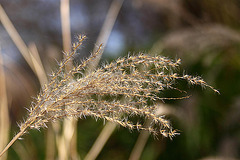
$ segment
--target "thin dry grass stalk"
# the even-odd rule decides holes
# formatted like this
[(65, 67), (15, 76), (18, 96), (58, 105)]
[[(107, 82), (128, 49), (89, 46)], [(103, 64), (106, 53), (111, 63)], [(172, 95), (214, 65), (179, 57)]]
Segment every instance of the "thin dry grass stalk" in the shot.
[[(93, 52), (96, 52), (98, 48), (98, 45), (102, 44), (100, 43), (106, 44), (112, 31), (114, 25), (121, 8), (124, 1), (125, 0), (113, 0), (111, 4), (106, 17), (96, 42), (96, 44), (93, 50)], [(85, 160), (90, 159), (95, 159), (103, 148), (105, 144), (110, 137), (114, 130), (117, 125), (110, 122), (107, 122), (105, 126), (102, 130), (94, 144), (92, 146), (85, 158), (84, 157)], [(95, 69), (96, 69), (97, 65), (98, 65), (102, 55), (104, 48), (102, 48), (102, 51), (90, 66), (88, 66), (88, 71), (90, 72)]]
[[(134, 148), (133, 148), (129, 157), (129, 160), (136, 160), (140, 159), (142, 153), (150, 135), (149, 134), (147, 131), (142, 130), (140, 133), (138, 138), (134, 146)], [(172, 114), (176, 113), (175, 112), (174, 108), (168, 105), (164, 104), (160, 103), (162, 104), (155, 104), (158, 105), (158, 109), (156, 110), (155, 114), (160, 115), (167, 115), (171, 113)], [(145, 126), (149, 126), (151, 122), (151, 119), (148, 119), (145, 124)]]
[[(1, 85), (0, 90), (0, 149), (2, 150), (4, 145), (5, 146), (8, 142), (9, 136), (10, 120), (8, 108), (8, 100), (7, 95), (6, 82), (6, 78), (4, 68), (4, 62), (1, 51), (0, 52), (0, 87)], [(6, 155), (2, 157), (2, 160), (3, 160), (7, 159), (7, 155)]]
[[(71, 143), (76, 141), (76, 128), (77, 128), (76, 124), (76, 119), (70, 118), (64, 118), (63, 123), (62, 132), (58, 131), (59, 130), (54, 130), (55, 132), (57, 145), (58, 155), (59, 160), (71, 159), (70, 158), (74, 160), (80, 159), (78, 155), (77, 154), (77, 150), (76, 143)], [(63, 49), (66, 53), (71, 51), (71, 36), (70, 17), (70, 4), (69, 0), (61, 0), (60, 7), (61, 13), (62, 35), (63, 45)], [(67, 72), (71, 70), (73, 64), (70, 60), (69, 62), (65, 67), (65, 72)], [(68, 54), (63, 55), (66, 57), (67, 55)], [(55, 128), (57, 127), (52, 127)]]
[(112, 134), (115, 128), (116, 128), (116, 124), (115, 123), (107, 122), (105, 126), (101, 132), (93, 145), (88, 153), (84, 159), (85, 160), (91, 160), (96, 159), (99, 154), (109, 138)]
[(16, 46), (19, 50), (22, 55), (32, 70), (36, 75), (38, 78), (41, 84), (41, 85), (47, 82), (47, 77), (43, 66), (41, 61), (36, 47), (35, 44), (31, 44), (29, 47), (29, 49), (27, 46), (16, 29), (12, 23), (1, 5), (0, 6), (0, 20), (2, 23), (2, 24), (6, 30)]
[[(135, 129), (147, 131), (155, 136), (160, 134), (166, 137), (172, 137), (178, 134), (176, 130), (172, 129), (170, 122), (162, 117), (154, 113), (158, 106), (153, 104), (157, 101), (173, 99), (183, 99), (189, 96), (177, 97), (161, 97), (160, 94), (167, 90), (173, 90), (184, 93), (187, 93), (177, 88), (176, 83), (180, 80), (185, 80), (191, 85), (199, 85), (210, 88), (217, 93), (218, 91), (209, 85), (199, 77), (195, 77), (188, 75), (179, 76), (175, 71), (180, 64), (180, 60), (174, 61), (164, 57), (158, 56), (151, 56), (143, 54), (122, 58), (86, 74), (84, 72), (89, 64), (93, 62), (96, 57), (101, 53), (101, 44), (97, 51), (79, 65), (66, 72), (65, 67), (73, 58), (86, 36), (79, 36), (79, 42), (73, 45), (73, 51), (65, 56), (64, 60), (60, 64), (58, 71), (56, 73), (52, 73), (50, 82), (43, 87), (42, 91), (38, 96), (29, 111), (29, 116), (24, 122), (19, 125), (20, 131), (0, 154), (0, 156), (20, 137), (26, 133), (29, 129), (39, 129), (42, 127), (47, 127), (46, 123), (55, 121), (67, 117), (84, 118), (88, 116), (98, 119), (106, 120), (120, 125), (131, 130)], [(144, 123), (141, 118), (137, 121), (132, 120), (132, 117), (141, 117), (145, 119), (151, 119), (149, 127), (144, 127)], [(119, 101), (123, 96), (125, 101)], [(140, 71), (139, 68), (144, 68), (144, 70)]]
[(69, 52), (71, 49), (71, 35), (70, 18), (70, 7), (69, 0), (61, 0), (60, 10), (61, 14), (61, 21), (63, 42), (63, 47), (65, 51)]
[(48, 82), (47, 76), (42, 63), (41, 59), (39, 55), (39, 53), (35, 44), (36, 43), (30, 43), (29, 47), (28, 47), (30, 51), (30, 54), (29, 55), (31, 59), (32, 60), (36, 75), (41, 85), (42, 86)]
[(29, 54), (29, 50), (27, 46), (24, 42), (23, 40), (12, 23), (6, 13), (1, 5), (0, 6), (0, 20), (2, 24), (15, 44), (17, 48), (18, 48), (20, 52), (31, 68), (34, 72), (35, 74), (36, 72), (33, 63)]
[[(124, 0), (113, 0), (109, 9), (106, 17), (100, 32), (96, 42), (96, 46), (94, 47), (93, 52), (96, 52), (98, 48), (97, 46), (98, 46), (103, 43), (103, 44), (107, 44), (107, 42), (109, 38), (116, 20), (123, 3)], [(97, 66), (101, 58), (102, 54), (102, 53), (96, 57), (95, 62), (91, 64), (88, 68), (89, 71), (94, 70)], [(104, 45), (103, 48), (104, 50)]]
[[(140, 133), (138, 138), (130, 155), (129, 160), (136, 160), (140, 159), (142, 153), (147, 142), (149, 137), (149, 133), (146, 131), (142, 130)], [(151, 121), (149, 120), (148, 120), (145, 125), (145, 126), (149, 126)]]

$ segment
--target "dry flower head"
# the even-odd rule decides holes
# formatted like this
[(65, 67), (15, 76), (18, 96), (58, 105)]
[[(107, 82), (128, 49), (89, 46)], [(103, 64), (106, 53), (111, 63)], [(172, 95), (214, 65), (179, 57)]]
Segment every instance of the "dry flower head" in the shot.
[[(175, 86), (178, 80), (184, 80), (188, 82), (192, 85), (199, 85), (210, 88), (216, 92), (218, 92), (199, 77), (195, 77), (188, 75), (179, 76), (175, 71), (180, 64), (180, 59), (174, 61), (161, 56), (152, 56), (144, 54), (140, 54), (136, 56), (130, 56), (118, 59), (114, 62), (107, 64), (95, 70), (86, 73), (87, 68), (94, 60), (101, 51), (102, 46), (100, 45), (99, 49), (79, 65), (66, 72), (65, 67), (73, 58), (86, 36), (79, 36), (77, 43), (73, 44), (73, 51), (65, 56), (64, 60), (59, 65), (58, 72), (52, 73), (50, 82), (43, 87), (41, 93), (37, 96), (36, 101), (29, 110), (29, 115), (27, 119), (19, 125), (20, 131), (13, 139), (6, 148), (0, 155), (0, 156), (20, 137), (30, 129), (39, 129), (42, 127), (47, 127), (47, 123), (67, 117), (84, 118), (88, 116), (93, 117), (96, 119), (101, 119), (116, 123), (131, 130), (135, 129), (140, 130), (145, 130), (154, 135), (162, 135), (170, 138), (178, 134), (171, 126), (168, 120), (164, 119), (164, 116), (156, 114), (156, 108), (155, 102), (171, 99), (183, 99), (188, 97), (187, 95), (182, 97), (160, 97), (158, 93), (162, 93), (166, 90), (174, 90), (186, 93)], [(151, 120), (150, 125), (146, 127), (143, 122), (147, 119)], [(140, 121), (136, 121), (133, 117), (140, 117)]]

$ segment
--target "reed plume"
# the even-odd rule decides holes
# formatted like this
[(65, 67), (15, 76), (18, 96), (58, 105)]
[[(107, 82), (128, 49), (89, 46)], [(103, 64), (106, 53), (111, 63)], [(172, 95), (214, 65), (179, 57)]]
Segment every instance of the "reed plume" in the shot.
[[(51, 74), (50, 82), (44, 86), (29, 110), (29, 114), (27, 119), (19, 125), (20, 129), (19, 133), (15, 136), (1, 153), (0, 156), (19, 138), (31, 129), (39, 129), (43, 127), (47, 127), (47, 123), (68, 117), (84, 118), (88, 116), (92, 117), (96, 119), (101, 119), (116, 123), (131, 130), (135, 129), (140, 130), (145, 130), (154, 135), (160, 134), (166, 137), (172, 137), (178, 134), (176, 130), (172, 129), (170, 123), (162, 115), (160, 116), (155, 113), (156, 107), (154, 103), (168, 99), (182, 99), (188, 97), (187, 92), (176, 87), (178, 80), (184, 80), (188, 82), (192, 85), (199, 85), (210, 88), (216, 92), (218, 92), (199, 77), (195, 77), (188, 75), (184, 75), (180, 76), (176, 71), (180, 64), (180, 59), (174, 61), (164, 57), (158, 56), (151, 56), (144, 54), (140, 54), (136, 56), (130, 56), (118, 59), (114, 62), (107, 64), (93, 71), (89, 71), (88, 68), (101, 51), (102, 46), (99, 47), (98, 50), (80, 64), (66, 72), (65, 67), (66, 65), (73, 60), (74, 56), (81, 45), (86, 36), (79, 36), (77, 43), (73, 44), (73, 52), (67, 53), (64, 59), (59, 65), (57, 72)], [(166, 90), (175, 90), (175, 91), (187, 94), (181, 97), (163, 97), (159, 96)], [(143, 121), (150, 118), (151, 122), (146, 128)], [(139, 121), (132, 117), (140, 117)]]

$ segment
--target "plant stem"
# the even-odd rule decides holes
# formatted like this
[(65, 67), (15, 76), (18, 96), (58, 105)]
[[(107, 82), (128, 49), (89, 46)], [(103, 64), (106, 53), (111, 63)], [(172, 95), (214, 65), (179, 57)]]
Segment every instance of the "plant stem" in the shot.
[(3, 150), (0, 154), (0, 157), (8, 150), (10, 146), (12, 146), (15, 141), (23, 135), (26, 129), (27, 128), (24, 129), (18, 133), (18, 134), (13, 137), (15, 138), (12, 138), (12, 139), (8, 144)]

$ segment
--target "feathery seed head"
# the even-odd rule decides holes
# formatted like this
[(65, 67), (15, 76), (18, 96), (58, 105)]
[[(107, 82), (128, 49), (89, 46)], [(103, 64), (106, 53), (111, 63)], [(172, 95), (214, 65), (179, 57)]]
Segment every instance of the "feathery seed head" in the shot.
[[(59, 63), (59, 69), (50, 76), (50, 82), (44, 86), (29, 110), (29, 116), (23, 123), (19, 124), (20, 132), (14, 137), (0, 154), (0, 156), (19, 138), (30, 129), (39, 129), (42, 127), (47, 127), (46, 123), (55, 121), (62, 118), (69, 117), (84, 118), (90, 116), (96, 119), (101, 119), (116, 123), (131, 130), (135, 129), (147, 131), (153, 135), (161, 135), (172, 138), (178, 134), (177, 130), (173, 130), (169, 121), (162, 116), (157, 114), (156, 102), (165, 100), (189, 98), (187, 95), (180, 97), (165, 97), (159, 96), (167, 90), (172, 90), (187, 94), (187, 92), (180, 89), (176, 85), (179, 80), (185, 80), (191, 85), (199, 85), (203, 87), (207, 87), (218, 93), (219, 92), (199, 77), (194, 77), (190, 75), (179, 75), (176, 71), (180, 64), (180, 59), (174, 61), (165, 57), (159, 56), (152, 56), (144, 54), (133, 56), (128, 55), (127, 57), (118, 59), (114, 62), (105, 65), (95, 70), (95, 59), (98, 59), (101, 52), (102, 45), (100, 45), (98, 50), (87, 59), (83, 61), (80, 65), (70, 68), (68, 64), (72, 61), (74, 56), (87, 36), (78, 36), (78, 42), (73, 44), (72, 52), (66, 53), (63, 61)], [(148, 126), (144, 124), (147, 119), (151, 122)], [(140, 118), (136, 121), (136, 117)]]
[[(176, 73), (176, 69), (180, 64), (180, 59), (175, 61), (161, 56), (153, 56), (142, 54), (117, 59), (116, 61), (105, 65), (95, 70), (92, 70), (88, 73), (83, 74), (85, 71), (98, 55), (100, 53), (101, 47), (87, 59), (77, 66), (72, 68), (69, 72), (64, 71), (65, 66), (71, 61), (76, 51), (81, 45), (86, 36), (78, 36), (78, 42), (73, 44), (73, 51), (67, 55), (61, 63), (57, 72), (52, 74), (50, 83), (44, 87), (38, 96), (36, 104), (29, 111), (29, 116), (27, 120), (20, 125), (20, 130), (25, 130), (28, 128), (35, 128), (46, 127), (46, 122), (53, 121), (66, 117), (75, 117), (84, 118), (90, 116), (96, 119), (102, 119), (117, 123), (122, 126), (130, 129), (145, 130), (155, 135), (161, 134), (165, 137), (172, 137), (178, 134), (176, 130), (173, 130), (168, 120), (164, 119), (161, 115), (156, 115), (156, 109), (155, 102), (170, 99), (183, 99), (189, 97), (160, 97), (158, 93), (162, 93), (166, 90), (175, 90), (184, 93), (186, 93), (175, 86), (178, 80), (185, 80), (191, 85), (200, 85), (204, 87), (208, 87), (217, 92), (214, 88), (210, 86), (199, 77), (195, 77), (188, 75), (181, 76)], [(144, 122), (131, 120), (136, 116), (151, 120), (150, 125), (145, 127)], [(72, 78), (77, 74), (82, 74), (81, 78)]]

